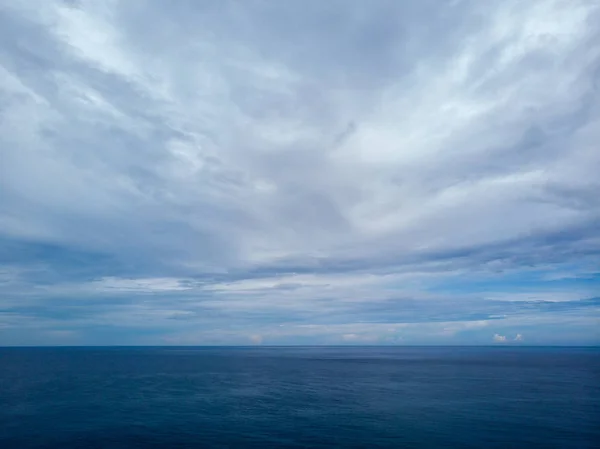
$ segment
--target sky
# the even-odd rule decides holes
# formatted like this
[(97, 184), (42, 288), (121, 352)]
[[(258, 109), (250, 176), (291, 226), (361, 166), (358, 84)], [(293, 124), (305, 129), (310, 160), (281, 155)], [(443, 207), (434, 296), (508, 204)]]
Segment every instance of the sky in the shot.
[(0, 345), (599, 345), (600, 337), (600, 2), (593, 0), (327, 0), (103, 0), (0, 0)]

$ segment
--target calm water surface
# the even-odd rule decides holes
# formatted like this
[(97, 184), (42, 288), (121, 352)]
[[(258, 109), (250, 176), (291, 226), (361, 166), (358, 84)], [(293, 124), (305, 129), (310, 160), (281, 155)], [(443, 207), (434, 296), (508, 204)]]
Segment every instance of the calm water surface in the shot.
[(342, 447), (367, 448), (589, 448), (600, 447), (600, 349), (589, 348), (363, 348), (297, 348), (0, 348), (0, 448), (199, 448)]

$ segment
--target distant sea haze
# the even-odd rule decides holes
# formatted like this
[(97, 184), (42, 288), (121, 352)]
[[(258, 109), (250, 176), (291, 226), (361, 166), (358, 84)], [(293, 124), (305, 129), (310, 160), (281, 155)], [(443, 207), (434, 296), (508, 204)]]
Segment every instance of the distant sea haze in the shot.
[(90, 348), (0, 348), (0, 449), (62, 448), (456, 448), (600, 448), (600, 348), (513, 347), (290, 347), (284, 348), (200, 347)]

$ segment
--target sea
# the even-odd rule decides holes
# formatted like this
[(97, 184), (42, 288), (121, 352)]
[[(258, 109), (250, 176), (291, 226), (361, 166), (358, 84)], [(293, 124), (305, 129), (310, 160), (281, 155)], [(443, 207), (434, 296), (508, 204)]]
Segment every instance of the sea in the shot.
[(516, 347), (113, 347), (64, 347), (60, 348), (0, 348), (0, 448), (394, 448), (600, 448), (600, 348)]

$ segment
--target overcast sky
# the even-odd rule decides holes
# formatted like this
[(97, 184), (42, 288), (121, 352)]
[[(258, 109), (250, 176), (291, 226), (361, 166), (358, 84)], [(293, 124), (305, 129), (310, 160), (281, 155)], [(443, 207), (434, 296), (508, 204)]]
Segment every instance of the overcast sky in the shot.
[(593, 0), (463, 0), (285, 0), (69, 0), (0, 0), (0, 345), (176, 344), (600, 344), (600, 2)]

